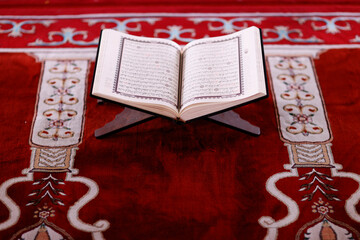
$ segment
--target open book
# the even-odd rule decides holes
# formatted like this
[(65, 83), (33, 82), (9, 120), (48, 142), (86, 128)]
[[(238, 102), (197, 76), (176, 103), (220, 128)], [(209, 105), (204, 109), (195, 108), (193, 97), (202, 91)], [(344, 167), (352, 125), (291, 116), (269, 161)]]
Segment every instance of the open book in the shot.
[(92, 88), (92, 96), (113, 101), (138, 109), (158, 115), (169, 117), (183, 122), (234, 107), (267, 96), (266, 79), (260, 28), (251, 27), (241, 31), (224, 36), (195, 40), (183, 47), (172, 41), (166, 39), (139, 37), (108, 29), (102, 30), (100, 44), (98, 50), (95, 72)]

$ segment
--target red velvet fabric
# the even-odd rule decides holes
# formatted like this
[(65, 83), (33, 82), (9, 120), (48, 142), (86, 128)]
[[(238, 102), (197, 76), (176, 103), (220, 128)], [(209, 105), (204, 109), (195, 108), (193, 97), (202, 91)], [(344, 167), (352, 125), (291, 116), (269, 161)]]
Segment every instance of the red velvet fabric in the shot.
[(359, 3), (355, 0), (344, 0), (346, 1), (334, 0), (329, 1), (321, 0), (312, 1), (310, 0), (255, 0), (257, 1), (245, 0), (240, 1), (232, 0), (224, 0), (220, 2), (215, 0), (194, 0), (196, 1), (185, 0), (180, 2), (175, 0), (80, 0), (75, 3), (69, 0), (32, 0), (28, 1), (22, 0), (14, 0), (12, 1), (4, 1), (0, 2), (0, 5), (7, 6), (43, 6), (47, 7), (56, 6), (67, 6), (70, 4), (73, 6), (90, 6), (88, 5), (97, 6), (111, 5), (113, 6), (142, 5), (175, 5), (194, 4), (198, 4), (203, 6), (220, 5), (227, 5), (231, 4), (236, 5), (252, 5), (256, 6), (271, 5), (277, 5), (284, 4), (288, 5), (307, 4), (328, 4), (337, 4), (344, 5), (349, 4), (351, 5)]
[[(258, 217), (271, 214), (276, 219), (286, 216), (286, 210), (283, 205), (267, 194), (263, 186), (268, 177), (278, 172), (288, 160), (287, 152), (278, 136), (272, 101), (271, 97), (263, 101), (240, 108), (235, 111), (262, 128), (261, 137), (254, 137), (219, 126), (205, 120), (200, 120), (184, 125), (178, 125), (166, 119), (157, 119), (100, 140), (94, 138), (93, 131), (111, 119), (123, 108), (109, 102), (99, 106), (94, 98), (88, 98), (83, 142), (76, 156), (76, 168), (80, 169), (83, 176), (90, 178), (98, 183), (100, 190), (98, 197), (84, 207), (80, 214), (81, 219), (90, 222), (99, 217), (105, 218), (112, 223), (110, 229), (103, 234), (108, 239), (141, 239), (243, 239), (261, 239), (267, 232), (257, 224)], [(0, 177), (1, 182), (20, 174), (21, 169), (28, 167), (29, 151), (28, 140), (36, 95), (40, 66), (32, 57), (25, 54), (4, 54), (0, 57), (2, 109), (1, 159), (2, 173)], [(359, 134), (356, 130), (359, 124), (357, 110), (359, 106), (359, 68), (355, 60), (360, 58), (360, 51), (348, 50), (332, 50), (323, 54), (316, 62), (316, 68), (325, 100), (334, 137), (333, 152), (335, 158), (341, 160), (345, 170), (360, 172), (360, 166), (356, 164), (359, 153), (356, 143)], [(10, 197), (17, 200), (24, 213), (32, 215), (24, 205), (29, 199), (23, 192), (29, 193), (34, 187), (29, 183), (15, 185), (9, 191)], [(64, 200), (67, 205), (71, 205), (86, 193), (86, 188), (80, 184), (72, 184), (64, 189), (67, 195)], [(57, 210), (58, 220), (53, 222), (66, 229), (69, 234), (76, 239), (86, 239), (84, 233), (74, 230), (61, 215), (65, 214), (60, 206)], [(278, 188), (297, 199), (301, 198), (298, 188), (298, 179), (280, 182)], [(350, 195), (358, 186), (354, 181), (337, 179), (334, 185), (342, 189), (340, 196)], [(280, 230), (279, 239), (288, 239), (295, 235), (301, 223)], [(16, 231), (17, 227), (1, 232), (2, 239), (9, 239)], [(7, 220), (7, 209), (0, 205), (0, 221)], [(32, 216), (21, 216), (19, 224), (25, 226), (30, 223), (24, 220)], [(344, 214), (338, 211), (337, 220), (344, 218)], [(35, 174), (36, 178), (40, 178), (43, 174)], [(64, 178), (62, 173), (56, 177)]]
[(5, 16), (10, 15), (48, 15), (46, 14), (55, 15), (82, 14), (97, 13), (101, 14), (112, 13), (189, 13), (248, 13), (256, 15), (257, 12), (275, 12), (279, 13), (300, 12), (360, 12), (360, 4), (355, 0), (348, 0), (353, 2), (347, 4), (342, 1), (338, 0), (331, 4), (327, 1), (320, 2), (311, 4), (306, 2), (294, 2), (291, 4), (278, 2), (266, 4), (247, 4), (231, 2), (218, 4), (214, 3), (206, 4), (191, 1), (187, 2), (179, 2), (176, 4), (150, 4), (152, 3), (143, 4), (74, 4), (70, 7), (66, 4), (56, 4), (52, 5), (44, 4), (12, 4), (14, 1), (3, 2), (4, 6), (0, 8), (0, 14)]

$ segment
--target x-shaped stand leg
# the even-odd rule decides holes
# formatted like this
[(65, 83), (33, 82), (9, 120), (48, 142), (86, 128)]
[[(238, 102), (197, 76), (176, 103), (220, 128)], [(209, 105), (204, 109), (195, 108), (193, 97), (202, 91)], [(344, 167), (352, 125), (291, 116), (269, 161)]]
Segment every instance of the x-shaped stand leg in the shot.
[[(102, 138), (108, 135), (124, 130), (148, 121), (156, 118), (157, 116), (134, 110), (129, 108), (125, 108), (122, 112), (116, 115), (115, 119), (107, 123), (102, 127), (95, 131), (95, 138)], [(231, 110), (221, 113), (207, 117), (205, 119), (230, 128), (241, 131), (248, 134), (256, 136), (260, 136), (260, 128), (251, 124), (247, 121), (241, 118), (240, 115)]]

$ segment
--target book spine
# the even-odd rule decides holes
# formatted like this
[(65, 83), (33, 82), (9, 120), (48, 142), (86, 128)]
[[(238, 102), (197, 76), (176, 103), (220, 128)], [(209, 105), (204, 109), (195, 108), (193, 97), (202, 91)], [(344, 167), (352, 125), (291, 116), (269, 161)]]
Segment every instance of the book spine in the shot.
[(95, 64), (94, 68), (93, 77), (92, 81), (91, 86), (90, 96), (93, 97), (97, 97), (92, 94), (94, 85), (95, 75), (96, 77), (96, 72), (98, 64), (100, 49), (102, 38), (103, 30), (101, 30), (99, 39), (97, 51), (95, 60)]
[(259, 28), (259, 34), (261, 45), (261, 51), (263, 63), (262, 63), (263, 65), (265, 81), (266, 93), (266, 97), (267, 97), (269, 93), (268, 84), (268, 78), (266, 64), (266, 60), (264, 47), (263, 38), (262, 30), (263, 29)]
[(177, 108), (179, 113), (180, 113), (182, 97), (182, 83), (183, 67), (183, 59), (184, 53), (182, 50), (180, 53), (179, 68), (179, 72), (178, 89), (178, 97)]

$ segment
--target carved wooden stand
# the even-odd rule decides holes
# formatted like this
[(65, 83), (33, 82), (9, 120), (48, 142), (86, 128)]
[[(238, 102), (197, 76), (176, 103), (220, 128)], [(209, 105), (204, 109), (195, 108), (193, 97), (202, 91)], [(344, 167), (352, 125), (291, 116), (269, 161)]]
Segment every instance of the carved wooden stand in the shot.
[[(122, 112), (116, 115), (115, 119), (107, 123), (102, 127), (96, 130), (94, 134), (96, 138), (102, 138), (108, 135), (124, 130), (148, 121), (157, 118), (157, 116), (134, 110), (129, 108), (125, 108)], [(219, 114), (207, 117), (205, 119), (230, 128), (252, 135), (256, 136), (260, 136), (260, 128), (251, 124), (247, 121), (241, 118), (238, 114), (231, 110)]]

